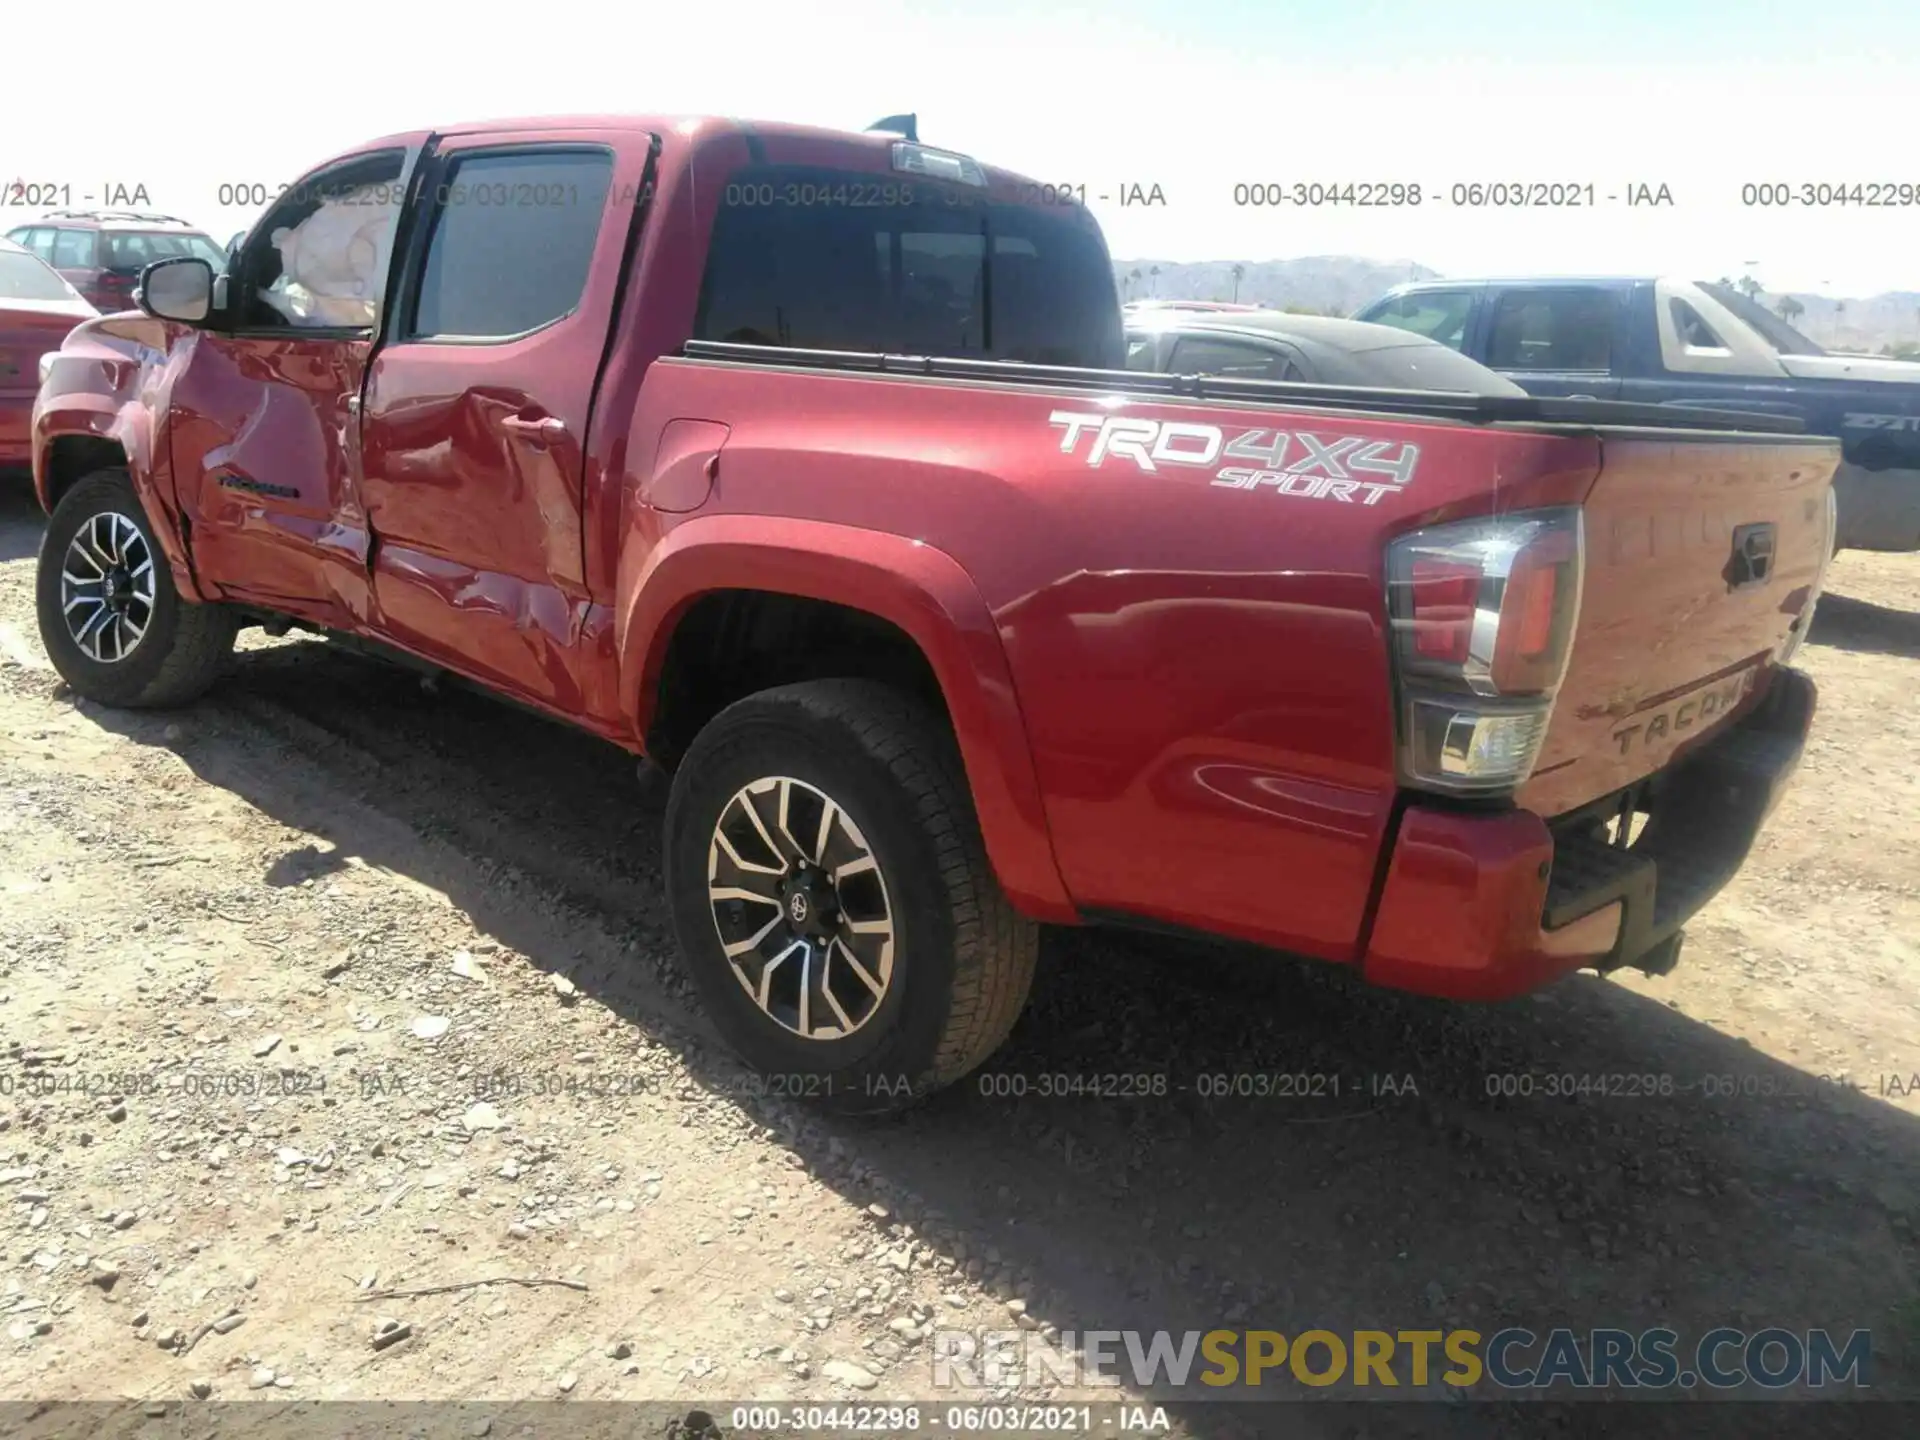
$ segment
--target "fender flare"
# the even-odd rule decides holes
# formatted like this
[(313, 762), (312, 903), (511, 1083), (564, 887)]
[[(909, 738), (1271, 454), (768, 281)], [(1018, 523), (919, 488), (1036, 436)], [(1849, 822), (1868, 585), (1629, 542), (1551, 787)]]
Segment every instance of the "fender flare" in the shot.
[(77, 391), (56, 396), (34, 411), (33, 422), (34, 480), (37, 500), (45, 514), (52, 515), (51, 478), (44, 463), (59, 439), (80, 438), (105, 441), (119, 446), (135, 493), (159, 542), (178, 592), (189, 601), (204, 603), (220, 597), (205, 593), (194, 575), (168, 476), (156, 474), (154, 425), (151, 413), (141, 407), (116, 402), (95, 392)]
[(658, 682), (677, 622), (702, 595), (721, 590), (761, 591), (820, 600), (864, 611), (896, 626), (914, 642), (928, 661), (945, 699), (990, 861), (1003, 888), (1019, 909), (1036, 919), (1072, 924), (1078, 918), (1053, 853), (1038, 778), (1005, 651), (991, 611), (963, 566), (942, 550), (899, 535), (822, 522), (762, 516), (718, 515), (692, 519), (675, 526), (631, 573), (622, 565), (615, 633), (623, 702), (636, 734), (643, 737), (651, 721)]

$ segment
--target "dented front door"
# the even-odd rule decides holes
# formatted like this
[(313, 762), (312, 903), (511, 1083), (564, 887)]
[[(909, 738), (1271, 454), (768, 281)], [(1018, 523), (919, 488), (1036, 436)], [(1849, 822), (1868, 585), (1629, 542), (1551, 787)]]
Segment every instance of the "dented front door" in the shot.
[[(201, 582), (230, 599), (249, 600), (342, 630), (364, 628), (369, 614), (369, 526), (360, 492), (357, 409), (373, 339), (373, 322), (383, 299), (387, 266), (384, 254), (364, 258), (357, 280), (351, 264), (299, 247), (302, 222), (343, 195), (380, 201), (366, 207), (368, 217), (391, 218), (427, 136), (406, 136), (331, 162), (286, 189), (241, 247), (225, 281), (227, 303), (210, 326), (185, 335), (168, 369), (167, 443), (178, 504), (188, 520), (192, 564)], [(337, 296), (357, 286), (365, 291), (363, 316)]]

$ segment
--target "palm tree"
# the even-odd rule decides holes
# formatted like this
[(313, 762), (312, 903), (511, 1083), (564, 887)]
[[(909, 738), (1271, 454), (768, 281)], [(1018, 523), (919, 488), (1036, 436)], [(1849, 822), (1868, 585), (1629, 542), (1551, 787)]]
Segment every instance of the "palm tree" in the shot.
[(1151, 280), (1150, 287), (1150, 295), (1157, 296), (1157, 281), (1161, 271), (1161, 267), (1154, 265), (1148, 272)]
[(1231, 275), (1233, 284), (1232, 299), (1237, 304), (1240, 285), (1244, 276), (1245, 268), (1243, 264), (1235, 263), (1231, 268)]
[(1782, 318), (1790, 323), (1804, 313), (1805, 306), (1791, 295), (1783, 295), (1776, 302), (1774, 307), (1776, 311)]
[(1760, 294), (1763, 288), (1759, 282), (1750, 275), (1741, 277), (1736, 286), (1748, 299), (1753, 299)]
[(1129, 288), (1137, 286), (1142, 278), (1142, 272), (1137, 266), (1128, 273), (1127, 281)]

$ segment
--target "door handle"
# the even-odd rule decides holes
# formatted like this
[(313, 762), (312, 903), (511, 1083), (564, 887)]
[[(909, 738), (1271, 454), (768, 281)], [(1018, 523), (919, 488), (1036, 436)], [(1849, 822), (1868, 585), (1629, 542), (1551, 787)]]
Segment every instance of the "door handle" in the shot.
[(541, 437), (558, 438), (566, 433), (566, 423), (557, 417), (548, 416), (535, 418), (513, 415), (504, 418), (501, 423), (503, 428), (518, 433)]

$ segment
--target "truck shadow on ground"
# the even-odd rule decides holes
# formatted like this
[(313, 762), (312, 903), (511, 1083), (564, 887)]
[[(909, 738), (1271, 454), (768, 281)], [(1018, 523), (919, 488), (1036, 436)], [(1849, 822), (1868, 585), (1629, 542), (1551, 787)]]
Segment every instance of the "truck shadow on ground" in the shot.
[[(1716, 1326), (1875, 1331), (1875, 1389), (1914, 1388), (1913, 1342), (1894, 1333), (1911, 1308), (1920, 1253), (1920, 1124), (1878, 1098), (1879, 1075), (1838, 1084), (1777, 1061), (1630, 990), (1586, 977), (1508, 1007), (1463, 1007), (1366, 990), (1336, 969), (1129, 934), (1052, 933), (1032, 1004), (1009, 1045), (980, 1073), (911, 1114), (883, 1122), (826, 1121), (785, 1101), (751, 1101), (815, 1175), (861, 1205), (882, 1198), (969, 1274), (1002, 1274), (1036, 1319), (1066, 1330), (1373, 1329), (1672, 1327), (1689, 1343)], [(446, 892), (484, 932), (680, 1048), (698, 1077), (723, 1085), (732, 1070), (677, 980), (658, 867), (659, 794), (641, 798), (631, 758), (593, 739), (455, 688), (427, 696), (416, 678), (316, 643), (242, 651), (228, 680), (179, 723), (174, 747), (201, 777), (336, 848)], [(1538, 1409), (1456, 1405), (1410, 1417), (1375, 1407), (1359, 1431), (1323, 1407), (1288, 1407), (1285, 1434), (1540, 1434)], [(1279, 1432), (1201, 1405), (1185, 1416), (1196, 1436)], [(98, 723), (159, 745), (169, 719), (88, 708)], [(264, 883), (292, 883), (337, 860), (311, 847), (278, 860)], [(1701, 1433), (1688, 1415), (1640, 1411), (1634, 1434)], [(1862, 1433), (1822, 1406), (1796, 1420), (1792, 1433)], [(582, 947), (580, 930), (599, 927), (609, 944)], [(902, 1373), (930, 1376), (922, 1348)]]
[(1837, 594), (1826, 595), (1819, 600), (1808, 643), (1834, 646), (1854, 651), (1886, 654), (1909, 658), (1920, 657), (1920, 611), (1899, 610)]

